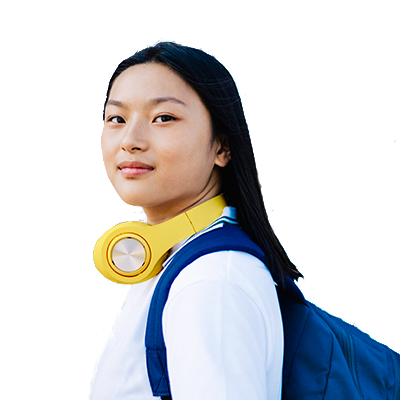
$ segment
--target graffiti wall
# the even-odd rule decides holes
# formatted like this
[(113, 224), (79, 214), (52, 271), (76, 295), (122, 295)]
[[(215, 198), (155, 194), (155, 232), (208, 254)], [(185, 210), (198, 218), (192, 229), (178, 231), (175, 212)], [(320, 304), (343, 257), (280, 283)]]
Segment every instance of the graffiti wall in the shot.
[[(395, 349), (400, 349), (400, 292), (398, 288), (400, 257), (400, 38), (396, 37), (180, 37), (175, 40), (213, 54), (232, 72), (242, 97), (263, 184), (263, 194), (272, 225), (291, 258), (305, 276), (298, 282), (307, 298), (328, 311), (355, 325), (376, 339)], [(101, 322), (105, 299), (102, 288), (104, 280), (94, 268), (91, 254), (95, 242), (102, 233), (113, 225), (112, 218), (117, 215), (133, 213), (133, 209), (120, 201), (108, 181), (102, 165), (99, 143), (102, 121), (102, 108), (108, 80), (118, 62), (156, 37), (93, 37), (88, 39), (88, 333), (89, 382), (108, 334)]]

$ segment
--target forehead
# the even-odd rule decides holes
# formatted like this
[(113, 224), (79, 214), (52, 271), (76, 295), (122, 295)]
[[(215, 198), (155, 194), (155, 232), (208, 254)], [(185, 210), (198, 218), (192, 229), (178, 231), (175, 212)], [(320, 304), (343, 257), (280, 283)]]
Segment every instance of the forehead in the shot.
[(191, 103), (201, 101), (195, 90), (182, 78), (168, 67), (162, 64), (150, 63), (136, 65), (128, 68), (119, 75), (115, 80), (109, 94), (109, 99), (122, 101), (147, 100), (150, 98), (169, 97), (175, 97), (186, 103)]

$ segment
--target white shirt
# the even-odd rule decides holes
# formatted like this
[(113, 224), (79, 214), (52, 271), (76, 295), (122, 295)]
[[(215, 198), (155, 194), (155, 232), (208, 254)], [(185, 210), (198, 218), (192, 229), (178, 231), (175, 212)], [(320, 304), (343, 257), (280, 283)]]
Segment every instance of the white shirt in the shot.
[[(186, 267), (173, 282), (163, 315), (163, 330), (167, 353), (168, 372), (173, 400), (259, 400), (279, 400), (281, 396), (281, 384), (283, 352), (283, 332), (280, 311), (273, 280), (269, 272), (261, 261), (246, 253), (234, 251), (223, 251), (203, 256)], [(133, 286), (127, 298), (116, 326), (100, 360), (92, 388), (91, 400), (153, 400), (147, 372), (144, 341), (149, 305), (156, 285), (161, 274), (145, 282)], [(235, 209), (226, 207), (223, 216), (235, 218)], [(213, 224), (213, 228), (223, 226)], [(170, 259), (165, 262), (167, 268)]]

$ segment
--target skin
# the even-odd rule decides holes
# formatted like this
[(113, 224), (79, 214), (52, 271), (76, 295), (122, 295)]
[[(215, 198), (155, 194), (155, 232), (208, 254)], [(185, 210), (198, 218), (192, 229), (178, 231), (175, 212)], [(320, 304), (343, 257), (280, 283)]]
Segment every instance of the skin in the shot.
[[(221, 189), (220, 169), (226, 166), (230, 159), (229, 149), (218, 141), (212, 139), (211, 119), (208, 111), (195, 91), (181, 78), (165, 65), (152, 63), (136, 65), (127, 69), (114, 81), (105, 110), (105, 122), (102, 137), (102, 148), (104, 162), (108, 176), (119, 196), (128, 204), (142, 207), (150, 224), (159, 224), (184, 212), (219, 194)], [(131, 164), (135, 162), (142, 164)]]

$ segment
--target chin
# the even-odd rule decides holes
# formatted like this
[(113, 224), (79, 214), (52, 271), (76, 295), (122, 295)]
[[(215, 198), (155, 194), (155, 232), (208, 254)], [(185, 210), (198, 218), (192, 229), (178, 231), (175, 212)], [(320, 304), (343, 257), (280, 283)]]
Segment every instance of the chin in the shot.
[(141, 206), (141, 202), (138, 196), (132, 196), (132, 193), (127, 193), (122, 191), (118, 191), (116, 190), (117, 193), (121, 199), (123, 201), (127, 204), (133, 206)]
[(132, 199), (133, 198), (129, 197), (120, 196), (123, 201), (127, 204), (132, 206), (141, 207), (142, 207), (142, 202), (138, 201), (136, 198)]

